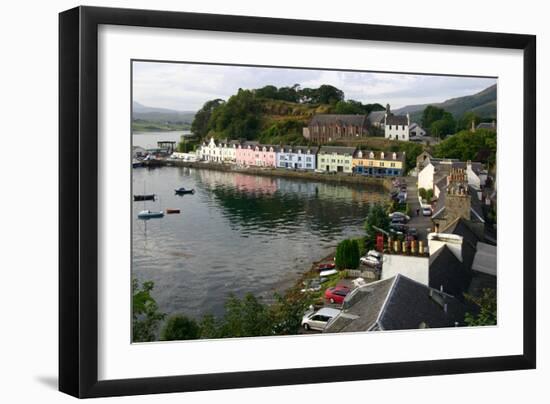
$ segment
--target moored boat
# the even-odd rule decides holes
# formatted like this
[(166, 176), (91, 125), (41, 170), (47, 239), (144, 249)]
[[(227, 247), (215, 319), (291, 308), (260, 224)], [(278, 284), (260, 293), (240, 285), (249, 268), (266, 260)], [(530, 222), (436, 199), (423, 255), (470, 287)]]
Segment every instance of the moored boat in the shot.
[(183, 187), (179, 187), (181, 188), (175, 189), (175, 194), (179, 195), (190, 194), (194, 194), (195, 190), (193, 189), (186, 189)]
[(140, 195), (134, 195), (134, 201), (140, 201), (155, 200), (155, 194), (144, 194)]
[(166, 209), (166, 214), (178, 214), (180, 213), (180, 209)]
[(164, 217), (164, 212), (162, 211), (156, 211), (144, 210), (138, 213), (138, 218), (141, 219), (161, 218)]

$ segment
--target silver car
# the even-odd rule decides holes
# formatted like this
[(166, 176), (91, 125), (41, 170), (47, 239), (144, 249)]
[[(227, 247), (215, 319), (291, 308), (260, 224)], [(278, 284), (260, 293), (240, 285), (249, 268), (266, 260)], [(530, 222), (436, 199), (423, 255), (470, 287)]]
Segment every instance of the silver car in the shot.
[(302, 325), (305, 330), (314, 330), (323, 331), (329, 321), (339, 314), (340, 310), (335, 309), (326, 307), (319, 310), (315, 312), (314, 310), (310, 310), (304, 314), (302, 321)]

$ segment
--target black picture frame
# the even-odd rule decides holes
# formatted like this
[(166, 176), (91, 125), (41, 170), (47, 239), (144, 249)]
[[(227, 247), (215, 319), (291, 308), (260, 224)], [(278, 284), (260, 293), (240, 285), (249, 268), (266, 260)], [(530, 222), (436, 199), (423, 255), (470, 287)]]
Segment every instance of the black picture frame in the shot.
[[(417, 28), (316, 21), (142, 10), (78, 7), (59, 14), (59, 296), (59, 390), (80, 398), (299, 384), (510, 370), (536, 368), (536, 167), (536, 36), (529, 35)], [(518, 49), (523, 51), (524, 65), (523, 115), (524, 180), (523, 279), (523, 353), (519, 355), (475, 358), (291, 369), (98, 381), (98, 158), (98, 28), (100, 24), (199, 30), (413, 43)]]

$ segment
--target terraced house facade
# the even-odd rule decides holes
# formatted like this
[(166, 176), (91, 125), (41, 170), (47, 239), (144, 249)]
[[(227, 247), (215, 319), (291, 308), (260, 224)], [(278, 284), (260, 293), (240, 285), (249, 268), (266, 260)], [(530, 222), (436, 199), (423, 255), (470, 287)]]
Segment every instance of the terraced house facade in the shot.
[(318, 169), (327, 172), (331, 172), (352, 173), (353, 164), (352, 164), (355, 147), (322, 146), (317, 156), (317, 163)]
[(366, 151), (358, 150), (354, 155), (352, 162), (353, 172), (357, 174), (376, 177), (399, 176), (404, 175), (405, 163), (405, 152), (384, 152)]
[(318, 151), (318, 147), (300, 146), (282, 146), (277, 148), (276, 147), (277, 155), (277, 167), (280, 168), (294, 169), (309, 170), (316, 170), (316, 156)]

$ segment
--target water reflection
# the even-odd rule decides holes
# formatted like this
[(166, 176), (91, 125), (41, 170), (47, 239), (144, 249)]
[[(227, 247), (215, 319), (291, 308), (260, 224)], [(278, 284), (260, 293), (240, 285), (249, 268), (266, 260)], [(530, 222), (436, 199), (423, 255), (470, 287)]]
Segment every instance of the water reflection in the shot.
[[(369, 204), (384, 197), (384, 190), (368, 188), (363, 185), (345, 185), (225, 172), (169, 167), (154, 170), (134, 169), (133, 184), (135, 189), (142, 189), (145, 184), (148, 192), (157, 194), (161, 198), (148, 208), (181, 208), (181, 215), (168, 215), (163, 219), (144, 222), (136, 220), (137, 212), (144, 208), (141, 203), (133, 203), (133, 272), (138, 278), (155, 280), (155, 295), (162, 310), (169, 313), (180, 312), (196, 317), (208, 312), (221, 313), (226, 296), (230, 291), (239, 295), (249, 292), (266, 296), (271, 294), (275, 288), (291, 284), (304, 269), (334, 246), (344, 236), (361, 234), (362, 226)], [(195, 194), (175, 197), (173, 190), (180, 186), (196, 189)]]

